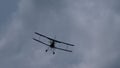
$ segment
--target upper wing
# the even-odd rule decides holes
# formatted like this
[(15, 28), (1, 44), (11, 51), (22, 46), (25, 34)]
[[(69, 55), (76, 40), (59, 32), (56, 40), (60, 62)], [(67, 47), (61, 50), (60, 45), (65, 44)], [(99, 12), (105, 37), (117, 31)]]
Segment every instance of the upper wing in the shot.
[(40, 36), (44, 37), (50, 40), (52, 40), (59, 43), (65, 44), (70, 46), (74, 46), (75, 45), (71, 44), (59, 41), (48, 37), (43, 35), (36, 32), (34, 33)]
[(41, 41), (34, 38), (32, 39), (43, 44), (49, 46), (49, 45)]
[(54, 40), (53, 39), (46, 36), (36, 32), (34, 33), (40, 36), (44, 37), (50, 40)]
[(55, 47), (55, 49), (64, 50), (62, 51), (73, 52), (70, 50), (63, 49), (61, 48)]

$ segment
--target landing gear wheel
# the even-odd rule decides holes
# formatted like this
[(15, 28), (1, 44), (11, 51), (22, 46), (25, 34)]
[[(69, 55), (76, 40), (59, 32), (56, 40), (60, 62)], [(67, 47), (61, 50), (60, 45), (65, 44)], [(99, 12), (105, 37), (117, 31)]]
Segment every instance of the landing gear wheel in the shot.
[(55, 53), (56, 52), (53, 52), (53, 56)]
[(49, 50), (44, 50), (47, 52)]

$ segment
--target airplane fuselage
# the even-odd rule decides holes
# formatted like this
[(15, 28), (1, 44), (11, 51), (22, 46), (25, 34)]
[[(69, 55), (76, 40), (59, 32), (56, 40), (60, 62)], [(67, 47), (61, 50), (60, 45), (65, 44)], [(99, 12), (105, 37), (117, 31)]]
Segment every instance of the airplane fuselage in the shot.
[(55, 48), (55, 41), (52, 41), (50, 45), (51, 48)]

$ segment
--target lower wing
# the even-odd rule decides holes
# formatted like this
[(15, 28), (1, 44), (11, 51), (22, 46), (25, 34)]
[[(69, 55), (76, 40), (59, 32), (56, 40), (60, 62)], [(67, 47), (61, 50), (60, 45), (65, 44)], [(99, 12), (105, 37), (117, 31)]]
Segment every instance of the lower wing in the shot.
[[(45, 45), (49, 46), (51, 46), (41, 41), (34, 38), (32, 39), (34, 40)], [(63, 48), (54, 47), (55, 49), (64, 50), (62, 51), (73, 52), (71, 50), (61, 49)]]
[(55, 49), (64, 50), (62, 51), (73, 52), (70, 50), (63, 49), (61, 48), (55, 47)]
[(49, 45), (41, 41), (34, 38), (32, 39), (34, 40), (45, 45), (49, 46)]

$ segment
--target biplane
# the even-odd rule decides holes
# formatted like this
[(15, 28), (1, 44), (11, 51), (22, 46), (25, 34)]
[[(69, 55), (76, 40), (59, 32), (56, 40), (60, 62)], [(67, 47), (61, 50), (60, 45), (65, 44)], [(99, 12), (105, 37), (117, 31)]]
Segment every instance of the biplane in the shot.
[(70, 46), (75, 46), (75, 45), (67, 43), (61, 41), (55, 40), (57, 39), (53, 39), (49, 37), (48, 37), (37, 32), (34, 32), (35, 34), (45, 38), (49, 40), (50, 40), (50, 44), (45, 43), (37, 39), (33, 38), (33, 40), (34, 40), (47, 46), (49, 47), (45, 50), (46, 53), (49, 49), (53, 51), (53, 54), (55, 54), (54, 50), (56, 49), (68, 52), (72, 52), (73, 51), (61, 48), (55, 46), (56, 43), (59, 43), (64, 44)]

